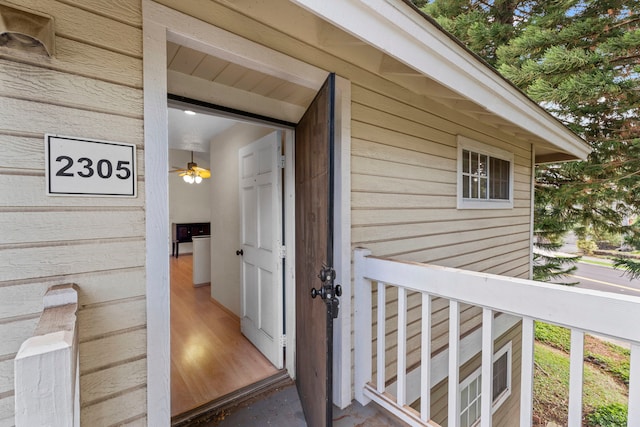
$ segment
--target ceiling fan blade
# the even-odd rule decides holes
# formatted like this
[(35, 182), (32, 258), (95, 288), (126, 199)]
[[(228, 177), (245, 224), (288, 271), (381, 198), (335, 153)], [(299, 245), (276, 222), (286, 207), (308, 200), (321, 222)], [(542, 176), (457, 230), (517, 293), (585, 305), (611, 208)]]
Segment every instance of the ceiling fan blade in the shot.
[(196, 168), (198, 169), (197, 171), (198, 175), (202, 177), (203, 179), (207, 179), (211, 177), (211, 173), (209, 170), (202, 168)]

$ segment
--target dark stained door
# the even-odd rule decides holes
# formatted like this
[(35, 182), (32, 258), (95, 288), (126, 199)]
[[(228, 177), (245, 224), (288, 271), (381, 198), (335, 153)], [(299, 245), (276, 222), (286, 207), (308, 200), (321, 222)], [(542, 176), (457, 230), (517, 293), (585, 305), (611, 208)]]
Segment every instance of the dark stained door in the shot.
[(337, 312), (338, 301), (333, 283), (333, 216), (334, 108), (335, 76), (331, 74), (296, 128), (295, 154), (296, 182), (296, 342), (296, 382), (307, 424), (311, 427), (330, 426), (332, 421), (332, 357), (333, 319)]

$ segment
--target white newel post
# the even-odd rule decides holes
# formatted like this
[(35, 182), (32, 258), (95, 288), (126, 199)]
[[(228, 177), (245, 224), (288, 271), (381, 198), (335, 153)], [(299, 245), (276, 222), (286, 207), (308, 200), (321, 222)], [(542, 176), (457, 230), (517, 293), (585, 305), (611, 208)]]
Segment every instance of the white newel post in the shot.
[(60, 285), (49, 288), (44, 298), (44, 309), (33, 336), (22, 344), (14, 360), (15, 378), (15, 427), (36, 427), (40, 426), (57, 427), (79, 427), (79, 385), (77, 323), (76, 315), (78, 302), (77, 293), (73, 285)]
[(355, 326), (354, 349), (355, 370), (354, 374), (355, 386), (355, 398), (360, 404), (365, 405), (369, 403), (370, 399), (363, 394), (365, 385), (371, 381), (372, 369), (372, 352), (371, 348), (372, 338), (372, 308), (371, 283), (364, 276), (364, 265), (366, 256), (371, 254), (370, 250), (362, 249), (356, 249), (354, 252), (354, 322)]

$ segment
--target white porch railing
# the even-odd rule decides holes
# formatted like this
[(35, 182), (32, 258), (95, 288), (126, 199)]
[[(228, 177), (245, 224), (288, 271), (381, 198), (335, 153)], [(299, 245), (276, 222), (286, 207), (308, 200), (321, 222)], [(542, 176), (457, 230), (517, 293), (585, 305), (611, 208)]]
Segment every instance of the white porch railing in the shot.
[[(520, 427), (532, 426), (534, 321), (544, 321), (571, 329), (570, 379), (568, 418), (568, 427), (580, 427), (582, 418), (583, 368), (583, 342), (585, 333), (607, 336), (631, 343), (628, 426), (640, 426), (640, 298), (606, 293), (450, 268), (371, 257), (368, 250), (356, 249), (354, 256), (355, 290), (355, 386), (356, 400), (365, 405), (372, 400), (413, 426), (437, 426), (430, 418), (430, 392), (438, 361), (431, 357), (431, 300), (436, 297), (449, 299), (449, 338), (447, 363), (448, 389), (448, 427), (459, 427), (459, 367), (464, 356), (460, 350), (460, 302), (482, 307), (481, 347), (482, 351), (481, 378), (492, 378), (494, 338), (500, 333), (498, 324), (500, 317), (522, 319), (522, 357), (520, 409)], [(406, 370), (407, 292), (419, 292), (422, 298), (421, 337), (421, 367), (410, 372)], [(385, 290), (394, 286), (398, 292), (397, 344), (397, 369), (394, 386), (385, 385), (385, 350), (389, 345), (385, 336), (386, 309)], [(374, 281), (377, 285), (377, 379), (372, 384), (372, 331), (373, 319), (372, 288)], [(492, 399), (482, 398), (481, 403), (481, 427), (492, 426)], [(481, 381), (481, 396), (491, 396), (492, 381)], [(414, 410), (408, 405), (420, 397), (420, 411)], [(494, 316), (495, 312), (505, 313), (510, 316)]]
[(76, 427), (80, 425), (79, 416), (78, 328), (76, 315), (78, 302), (77, 293), (73, 285), (61, 285), (51, 287), (44, 296), (44, 309), (33, 336), (26, 340), (21, 346), (14, 362), (15, 376), (15, 427), (35, 427), (39, 426), (58, 427)]

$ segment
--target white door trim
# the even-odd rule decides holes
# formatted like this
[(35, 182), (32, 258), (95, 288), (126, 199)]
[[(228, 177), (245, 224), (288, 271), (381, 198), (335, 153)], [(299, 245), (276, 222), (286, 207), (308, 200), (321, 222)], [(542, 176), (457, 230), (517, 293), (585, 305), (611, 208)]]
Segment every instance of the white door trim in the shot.
[[(166, 44), (168, 39), (197, 48), (226, 49), (227, 54), (232, 54), (246, 66), (251, 66), (263, 72), (278, 76), (287, 75), (289, 79), (305, 86), (319, 88), (326, 78), (327, 72), (156, 3), (151, 0), (143, 0), (143, 39), (145, 174), (147, 352), (147, 424), (155, 426), (170, 426), (170, 350), (169, 251), (167, 97)], [(336, 153), (340, 153), (336, 166), (336, 223), (335, 242), (337, 276), (343, 287), (340, 315), (335, 329), (334, 342), (334, 402), (342, 408), (351, 403), (351, 308), (350, 173), (350, 82), (337, 78), (337, 96)], [(294, 218), (293, 179), (287, 175), (285, 209), (288, 214), (285, 238), (288, 250), (287, 259), (289, 266), (295, 265), (294, 227), (290, 224)], [(295, 309), (290, 302), (287, 306), (287, 370), (294, 373), (295, 327)], [(288, 302), (292, 301), (295, 278), (293, 268), (289, 267), (286, 272), (288, 281), (286, 287)], [(287, 166), (293, 171), (293, 138), (287, 132)], [(223, 46), (232, 46), (231, 51)]]

